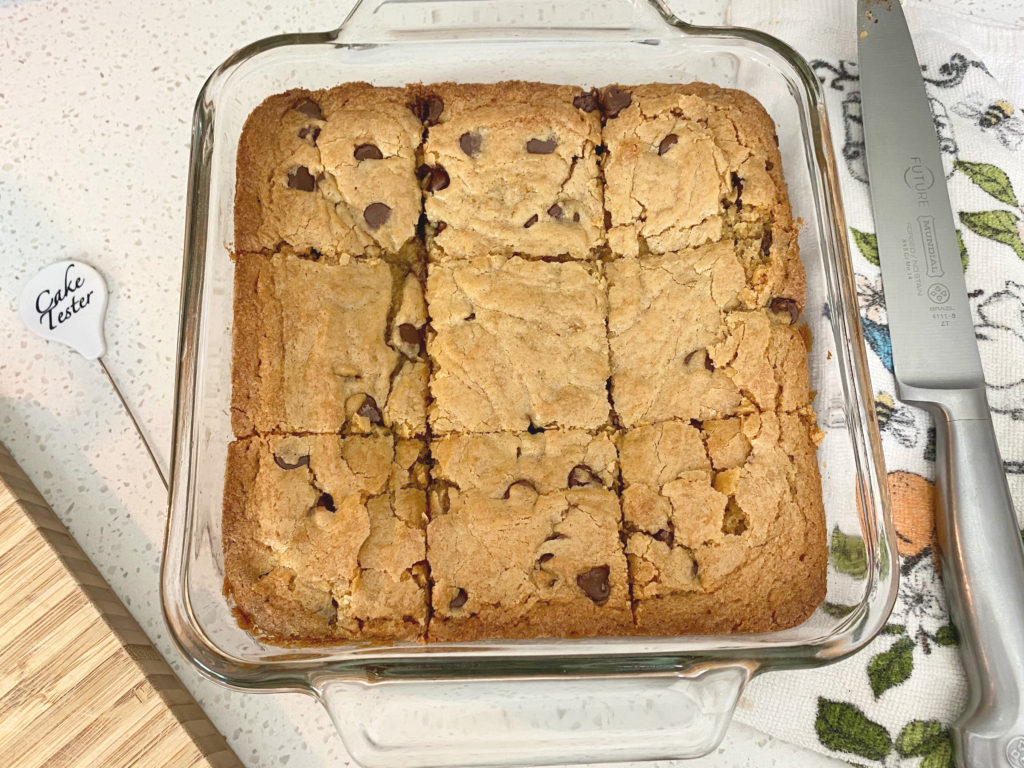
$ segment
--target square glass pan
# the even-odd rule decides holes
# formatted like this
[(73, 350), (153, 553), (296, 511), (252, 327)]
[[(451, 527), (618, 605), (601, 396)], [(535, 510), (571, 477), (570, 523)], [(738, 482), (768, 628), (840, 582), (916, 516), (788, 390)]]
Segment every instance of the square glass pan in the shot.
[[(322, 697), (354, 757), (366, 765), (534, 764), (695, 756), (714, 748), (723, 734), (740, 691), (751, 675), (766, 670), (826, 663), (844, 657), (869, 641), (888, 618), (897, 587), (894, 538), (829, 133), (819, 83), (800, 56), (776, 39), (748, 29), (693, 27), (674, 18), (658, 0), (618, 0), (590, 4), (489, 0), (363, 0), (336, 31), (269, 38), (237, 52), (209, 77), (196, 106), (191, 160), (176, 394), (171, 505), (162, 571), (162, 601), (171, 633), (183, 654), (205, 674), (229, 686), (260, 691), (304, 691)], [(800, 244), (809, 282), (805, 319), (814, 334), (809, 366), (820, 426), (827, 432), (819, 453), (828, 530), (863, 540), (863, 567), (837, 569), (830, 558), (826, 603), (807, 622), (791, 630), (757, 635), (509, 641), (376, 647), (354, 644), (296, 649), (268, 646), (239, 628), (222, 591), (221, 508), (226, 448), (232, 437), (229, 418), (232, 315), (232, 235), (236, 148), (245, 118), (265, 97), (292, 87), (321, 88), (359, 79), (382, 85), (443, 81), (494, 82), (504, 78), (592, 85), (701, 80), (746, 90), (759, 99), (775, 120), (793, 208), (803, 221)]]

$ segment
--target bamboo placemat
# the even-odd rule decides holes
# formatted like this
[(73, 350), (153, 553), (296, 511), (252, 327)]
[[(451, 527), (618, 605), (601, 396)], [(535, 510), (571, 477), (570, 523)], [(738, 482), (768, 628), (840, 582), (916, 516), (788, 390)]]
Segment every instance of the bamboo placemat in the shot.
[(0, 763), (21, 768), (119, 768), (123, 766), (171, 768), (240, 768), (242, 764), (8, 452), (0, 442)]

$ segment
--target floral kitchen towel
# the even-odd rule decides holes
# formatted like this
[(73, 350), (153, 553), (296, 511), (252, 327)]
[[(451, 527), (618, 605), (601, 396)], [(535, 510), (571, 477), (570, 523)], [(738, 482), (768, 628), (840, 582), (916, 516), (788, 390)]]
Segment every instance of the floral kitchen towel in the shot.
[[(855, 3), (850, 0), (820, 0), (811, 5), (790, 0), (733, 0), (730, 14), (734, 23), (759, 28), (790, 43), (809, 60), (825, 91), (842, 184), (860, 306), (886, 462), (901, 564), (900, 596), (885, 630), (867, 648), (843, 662), (818, 670), (775, 673), (752, 681), (737, 711), (736, 718), (781, 738), (857, 764), (941, 768), (953, 765), (949, 728), (963, 707), (966, 692), (956, 629), (950, 622), (936, 564), (933, 516), (934, 432), (928, 415), (895, 399), (892, 356), (865, 167), (856, 46)], [(928, 90), (957, 226), (959, 243), (996, 430), (1018, 516), (1024, 513), (1024, 121), (1024, 29), (1001, 27), (959, 15), (935, 2), (904, 2)], [(835, 569), (854, 578), (864, 573), (863, 541), (837, 529), (829, 535)]]

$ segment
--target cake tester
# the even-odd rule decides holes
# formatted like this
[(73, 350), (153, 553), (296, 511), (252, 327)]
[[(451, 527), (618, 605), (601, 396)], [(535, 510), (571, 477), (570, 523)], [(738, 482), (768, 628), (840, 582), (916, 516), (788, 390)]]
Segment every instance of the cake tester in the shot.
[(70, 347), (89, 360), (96, 360), (109, 381), (137, 432), (165, 488), (169, 487), (166, 475), (157, 458), (152, 446), (104, 362), (103, 356), (106, 350), (103, 328), (108, 295), (104, 279), (96, 269), (82, 261), (68, 260), (51, 264), (40, 271), (28, 282), (21, 294), (18, 315), (29, 330), (45, 339), (57, 341)]

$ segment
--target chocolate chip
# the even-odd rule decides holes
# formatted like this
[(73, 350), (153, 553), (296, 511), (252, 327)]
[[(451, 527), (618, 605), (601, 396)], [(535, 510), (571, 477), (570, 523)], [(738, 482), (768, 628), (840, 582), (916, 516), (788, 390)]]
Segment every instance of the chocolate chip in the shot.
[(608, 86), (601, 94), (601, 104), (605, 117), (610, 119), (616, 117), (622, 110), (627, 108), (631, 103), (632, 98), (631, 92), (622, 90), (614, 86)]
[(573, 104), (576, 108), (588, 113), (595, 111), (599, 105), (599, 96), (596, 89), (592, 88), (590, 91), (582, 92), (573, 98)]
[(789, 316), (790, 320), (789, 324), (793, 325), (797, 322), (799, 315), (799, 309), (796, 301), (792, 299), (776, 297), (771, 300), (769, 307), (772, 312), (781, 314), (786, 312)]
[(439, 121), (444, 108), (444, 104), (443, 100), (435, 95), (429, 95), (419, 99), (414, 103), (408, 106), (418, 118), (427, 126), (431, 126), (436, 125)]
[(274, 455), (274, 460), (278, 467), (284, 470), (290, 470), (295, 469), (301, 466), (308, 466), (310, 461), (310, 457), (307, 453), (307, 455), (299, 457), (294, 463), (290, 463), (276, 455)]
[(770, 250), (773, 243), (773, 239), (772, 230), (767, 230), (762, 237), (760, 247), (761, 254), (763, 259), (767, 259), (770, 254)]
[(367, 223), (372, 229), (376, 229), (383, 225), (389, 220), (392, 208), (381, 202), (375, 202), (366, 207), (364, 211), (364, 218)]
[(287, 186), (294, 189), (310, 192), (314, 190), (315, 184), (315, 178), (305, 166), (299, 166), (288, 171)]
[(689, 422), (690, 426), (698, 430), (702, 429), (702, 422), (697, 419), (690, 419)]
[(538, 215), (535, 214), (529, 218), (524, 225), (524, 228), (529, 228), (536, 223), (539, 219)]
[(606, 230), (610, 230), (612, 227), (612, 217), (610, 211), (606, 210), (604, 212), (604, 226)]
[(373, 397), (366, 395), (362, 403), (356, 413), (360, 416), (369, 420), (371, 424), (383, 425), (383, 418), (381, 412)]
[(416, 174), (418, 179), (422, 180), (427, 178), (432, 170), (432, 166), (425, 163), (419, 165), (416, 169)]
[(450, 599), (449, 608), (452, 610), (460, 608), (465, 605), (468, 599), (468, 593), (463, 589), (459, 587), (454, 597)]
[(600, 156), (604, 154), (607, 150), (605, 146), (601, 145), (595, 145), (594, 149), (595, 155)]
[(319, 105), (314, 101), (312, 99), (306, 98), (295, 105), (294, 109), (307, 116), (314, 119), (321, 120), (325, 119)]
[(610, 595), (610, 586), (609, 582), (610, 566), (604, 565), (595, 567), (577, 576), (577, 584), (592, 601), (598, 604), (602, 604), (607, 601)]
[(311, 248), (307, 258), (315, 262), (320, 260), (322, 257), (322, 253), (315, 248)]
[(765, 169), (768, 173), (774, 169), (774, 163), (769, 160), (765, 162)]
[(696, 578), (698, 574), (699, 566), (697, 561), (693, 560), (691, 567), (691, 573), (692, 577)]
[(438, 221), (435, 226), (434, 231), (435, 236), (440, 234), (446, 229), (448, 225), (445, 221)]
[(315, 146), (321, 131), (319, 127), (308, 126), (301, 129), (298, 133), (298, 137), (301, 139), (311, 138), (311, 143)]
[(674, 541), (674, 534), (672, 530), (665, 529), (661, 529), (652, 537), (657, 541), (665, 543), (670, 547), (671, 547)]
[(674, 133), (668, 133), (659, 144), (658, 151), (659, 156), (664, 154), (674, 145), (678, 142), (678, 136)]
[(684, 365), (689, 365), (694, 357), (700, 350), (693, 350), (687, 354), (684, 358)]
[(383, 155), (380, 149), (375, 144), (365, 143), (355, 147), (354, 153), (354, 157), (357, 161), (370, 160), (376, 160), (383, 159)]
[(591, 468), (585, 465), (576, 465), (570, 472), (568, 476), (568, 488), (581, 487), (591, 485), (602, 485), (600, 478), (593, 472)]
[(709, 353), (705, 352), (704, 365), (707, 370), (714, 373), (715, 368), (714, 364)]
[(432, 126), (437, 124), (440, 120), (441, 115), (444, 109), (444, 101), (439, 97), (432, 95), (425, 100), (424, 123), (428, 126)]
[(552, 154), (557, 146), (557, 140), (553, 138), (543, 140), (534, 138), (527, 142), (526, 147), (528, 153), (535, 154)]
[(471, 321), (476, 319), (476, 312), (472, 312), (464, 318), (464, 321)]
[(316, 503), (315, 507), (319, 507), (324, 508), (333, 513), (337, 511), (333, 498), (329, 493), (322, 493)]
[(577, 212), (573, 214), (573, 221), (577, 223), (580, 221), (580, 214)]
[(542, 565), (547, 562), (554, 558), (554, 554), (549, 552), (543, 554), (539, 557), (537, 562)]
[(431, 192), (439, 191), (448, 187), (450, 183), (450, 179), (449, 175), (443, 167), (439, 165), (431, 168), (427, 180), (427, 190)]
[(398, 330), (401, 341), (407, 344), (421, 348), (424, 340), (424, 330), (412, 324), (404, 323), (399, 325)]
[(482, 144), (482, 138), (480, 134), (475, 132), (466, 132), (460, 136), (459, 143), (461, 149), (467, 156), (474, 157), (479, 154)]
[(551, 206), (547, 211), (548, 215), (556, 219), (561, 219), (563, 216), (563, 210), (560, 205), (556, 203)]
[(510, 499), (512, 488), (516, 486), (519, 486), (531, 489), (536, 494), (537, 490), (533, 483), (528, 480), (522, 479), (510, 484), (506, 490), (503, 496), (504, 499)]
[(535, 426), (531, 420), (527, 430), (529, 434), (537, 434), (542, 433), (546, 430), (542, 427)]
[(730, 176), (731, 184), (736, 190), (736, 206), (738, 211), (742, 209), (742, 202), (741, 198), (743, 190), (743, 182), (736, 172), (731, 172)]

